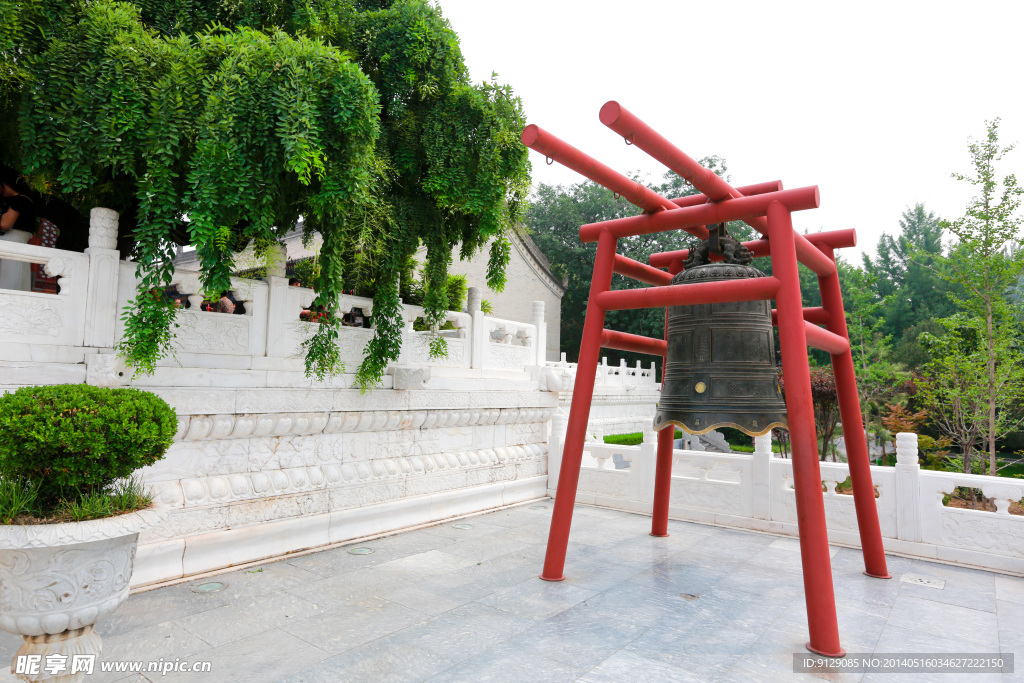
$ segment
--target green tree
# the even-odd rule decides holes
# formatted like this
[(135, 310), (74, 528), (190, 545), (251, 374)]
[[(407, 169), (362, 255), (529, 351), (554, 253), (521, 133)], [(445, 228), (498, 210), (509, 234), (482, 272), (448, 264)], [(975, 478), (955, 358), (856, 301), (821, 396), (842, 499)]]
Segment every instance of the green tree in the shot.
[[(988, 454), (990, 475), (997, 473), (996, 441), (1020, 424), (1024, 384), (1024, 361), (1019, 346), (1019, 322), (1009, 294), (1024, 271), (1024, 259), (1017, 248), (1021, 235), (1022, 219), (1018, 213), (1024, 188), (1019, 187), (1013, 173), (1000, 179), (995, 166), (1014, 146), (1000, 147), (998, 139), (999, 118), (986, 123), (987, 133), (983, 140), (971, 140), (969, 145), (974, 175), (956, 173), (952, 176), (975, 187), (978, 194), (970, 201), (963, 217), (942, 224), (956, 238), (949, 255), (937, 261), (937, 271), (956, 288), (949, 296), (963, 313), (943, 321), (953, 338), (943, 356), (932, 366), (934, 382), (943, 382), (942, 373), (969, 367), (975, 372), (974, 379), (981, 389), (970, 389), (972, 398), (978, 391), (983, 398), (984, 415), (974, 415), (984, 426), (981, 433)], [(970, 451), (964, 450), (964, 471), (970, 471)]]
[(955, 308), (946, 293), (950, 286), (943, 281), (935, 262), (942, 257), (942, 225), (940, 220), (920, 203), (903, 211), (899, 223), (900, 232), (894, 237), (884, 233), (878, 242), (876, 259), (864, 254), (864, 269), (875, 280), (878, 294), (886, 299), (885, 311), (886, 331), (894, 338), (899, 360), (908, 364), (912, 358), (920, 358), (921, 348), (917, 341), (916, 327), (952, 314)]
[(852, 355), (856, 370), (859, 397), (865, 430), (870, 431), (873, 423), (879, 426), (885, 401), (892, 398), (906, 378), (903, 367), (891, 360), (891, 335), (884, 334), (888, 327), (882, 312), (886, 310), (887, 298), (883, 298), (878, 291), (876, 278), (866, 271), (849, 265), (840, 260), (838, 264), (841, 280), (846, 284), (842, 288)]
[[(79, 206), (105, 205), (122, 212), (122, 250), (137, 262), (141, 289), (126, 313), (126, 334), (120, 350), (139, 370), (149, 371), (167, 350), (175, 313), (165, 299), (147, 293), (170, 282), (175, 243), (195, 245), (207, 294), (228, 289), (233, 253), (251, 242), (261, 254), (303, 217), (306, 231), (323, 235), (314, 303), (328, 313), (307, 346), (306, 373), (318, 379), (339, 369), (337, 299), (347, 277), (374, 283), (376, 333), (357, 376), (363, 388), (376, 384), (401, 348), (398, 284), (403, 265), (422, 241), (428, 248), (424, 305), (432, 324), (445, 315), (447, 271), (456, 244), (465, 258), (492, 241), (487, 284), (501, 290), (510, 246), (503, 236), (518, 219), (529, 184), (527, 152), (517, 139), (524, 122), (519, 99), (498, 83), (470, 84), (456, 36), (439, 10), (423, 0), (221, 1), (5, 0), (0, 41), (0, 162), (23, 169), (39, 192), (69, 199)], [(431, 353), (444, 353), (444, 340), (436, 336)]]

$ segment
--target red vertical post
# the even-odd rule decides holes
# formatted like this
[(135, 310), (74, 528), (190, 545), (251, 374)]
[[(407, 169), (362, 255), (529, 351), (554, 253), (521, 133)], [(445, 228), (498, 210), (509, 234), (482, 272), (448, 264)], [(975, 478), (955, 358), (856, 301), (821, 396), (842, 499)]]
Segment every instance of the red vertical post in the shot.
[(810, 651), (827, 656), (844, 656), (845, 652), (840, 645), (821, 481), (805, 331), (794, 234), (789, 210), (779, 202), (771, 202), (767, 211), (773, 273), (781, 282), (776, 298), (778, 323), (792, 453), (792, 464), (806, 605), (810, 637), (807, 647)]
[[(866, 574), (876, 578), (891, 578), (888, 572), (880, 528), (871, 474), (869, 457), (851, 349), (847, 348), (843, 353), (831, 355), (838, 397), (843, 434), (846, 447)], [(849, 339), (840, 285), (837, 272), (831, 275), (818, 278), (823, 307), (829, 313), (828, 330), (844, 338)], [(834, 261), (834, 250), (826, 245), (819, 245), (819, 249)]]
[[(652, 528), (651, 535), (657, 537), (668, 537), (668, 518), (671, 483), (671, 474), (673, 462), (673, 450), (675, 429), (675, 425), (668, 425), (658, 432), (655, 477), (655, 484), (652, 511)], [(668, 343), (668, 319), (669, 309), (665, 308), (664, 340)], [(682, 265), (672, 264), (669, 268), (669, 273), (673, 276), (682, 270)], [(662, 379), (664, 380), (665, 365), (667, 361), (667, 356), (663, 356)]]
[(673, 460), (673, 446), (675, 430), (675, 425), (670, 424), (658, 431), (655, 485), (653, 503), (652, 526), (651, 535), (657, 537), (668, 537), (668, 519), (671, 479)]
[(612, 278), (617, 241), (609, 231), (603, 231), (599, 237), (578, 362), (572, 402), (568, 419), (544, 566), (540, 579), (551, 581), (564, 580), (563, 571), (582, 458), (584, 444), (600, 352), (601, 336), (604, 327), (605, 311), (597, 305), (597, 295), (609, 290)]

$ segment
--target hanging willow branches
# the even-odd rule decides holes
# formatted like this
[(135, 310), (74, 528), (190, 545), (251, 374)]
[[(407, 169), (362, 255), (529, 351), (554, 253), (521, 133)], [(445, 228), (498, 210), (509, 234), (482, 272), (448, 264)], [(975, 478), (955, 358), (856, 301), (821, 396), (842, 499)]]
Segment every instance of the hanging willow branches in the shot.
[[(323, 235), (315, 304), (328, 314), (306, 346), (306, 374), (320, 379), (339, 370), (337, 300), (347, 281), (372, 282), (376, 331), (357, 376), (362, 387), (374, 386), (400, 351), (402, 325), (398, 287), (402, 269), (421, 243), (426, 245), (424, 303), (429, 324), (441, 323), (448, 306), (445, 284), (454, 249), (467, 258), (490, 242), (488, 285), (500, 290), (509, 253), (505, 235), (518, 218), (529, 183), (527, 153), (517, 140), (524, 121), (520, 103), (507, 86), (470, 84), (455, 33), (437, 10), (422, 0), (237, 1), (199, 0), (116, 2), (109, 0), (3, 0), (5, 36), (0, 39), (0, 114), (15, 124), (0, 126), (0, 161), (25, 171), (38, 190), (77, 202), (78, 206), (106, 205), (123, 213), (121, 249), (138, 263), (139, 293), (124, 313), (125, 332), (119, 351), (138, 371), (151, 372), (168, 347), (173, 334), (174, 308), (150, 291), (170, 283), (175, 243), (196, 246), (206, 294), (228, 290), (233, 253), (252, 243), (259, 254), (302, 219), (307, 232)], [(444, 354), (443, 339), (436, 337), (431, 352)]]

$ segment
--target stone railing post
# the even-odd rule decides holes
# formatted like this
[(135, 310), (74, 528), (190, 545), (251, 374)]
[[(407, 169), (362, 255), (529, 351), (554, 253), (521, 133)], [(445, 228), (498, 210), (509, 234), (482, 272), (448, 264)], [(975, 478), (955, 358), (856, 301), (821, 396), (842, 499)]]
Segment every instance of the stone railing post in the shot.
[(482, 300), (481, 290), (477, 287), (469, 287), (467, 291), (467, 313), (473, 315), (475, 311), (481, 310)]
[(914, 433), (901, 432), (896, 435), (896, 449), (897, 463), (895, 467), (896, 489), (897, 533), (899, 539), (918, 542), (922, 541), (922, 516), (920, 478), (920, 467), (918, 463), (918, 436)]
[(536, 328), (535, 348), (536, 354), (536, 364), (542, 366), (546, 363), (546, 346), (547, 326), (545, 320), (545, 303), (542, 301), (534, 301), (532, 305), (532, 322)]
[(752, 499), (752, 513), (754, 518), (766, 520), (770, 519), (771, 485), (770, 477), (772, 452), (771, 445), (771, 431), (761, 436), (754, 437), (754, 447), (752, 473), (752, 481), (749, 488)]
[(480, 289), (476, 287), (469, 287), (467, 294), (467, 311), (472, 318), (472, 328), (470, 332), (471, 362), (471, 369), (483, 369), (486, 363), (486, 356), (489, 333), (484, 320), (484, 314), (481, 309), (482, 298)]
[(633, 500), (644, 504), (646, 512), (652, 512), (654, 490), (656, 474), (658, 433), (648, 429), (643, 432), (643, 441), (639, 449), (639, 453), (635, 454), (630, 466), (630, 495)]
[(552, 415), (550, 433), (548, 443), (548, 488), (552, 495), (557, 488), (558, 480), (562, 458), (562, 453), (567, 423), (567, 413), (558, 407)]
[(89, 257), (89, 268), (83, 345), (92, 347), (109, 348), (114, 347), (118, 314), (119, 254), (117, 244), (119, 213), (111, 209), (96, 207), (91, 210), (88, 241), (89, 245), (85, 252)]

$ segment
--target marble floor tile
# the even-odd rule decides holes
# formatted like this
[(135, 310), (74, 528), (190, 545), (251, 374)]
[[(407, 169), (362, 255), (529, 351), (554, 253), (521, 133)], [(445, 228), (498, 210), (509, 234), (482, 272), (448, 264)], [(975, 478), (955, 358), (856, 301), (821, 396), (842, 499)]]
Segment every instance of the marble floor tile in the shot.
[(349, 683), (411, 683), (426, 680), (443, 671), (451, 669), (454, 663), (432, 651), (404, 642), (397, 642), (388, 638), (381, 638), (319, 662), (279, 679), (284, 683), (336, 683), (342, 681)]
[(600, 612), (586, 604), (581, 604), (544, 620), (511, 639), (507, 645), (522, 651), (527, 656), (531, 655), (551, 659), (574, 668), (590, 669), (623, 647), (646, 630), (647, 626), (611, 617), (605, 612)]
[(495, 592), (478, 600), (481, 603), (504, 611), (524, 619), (535, 620), (551, 616), (599, 594), (595, 591), (588, 590), (562, 582), (549, 582), (538, 579), (529, 580)]
[(228, 587), (220, 591), (222, 597), (230, 602), (241, 600), (279, 591), (290, 587), (323, 579), (321, 575), (296, 566), (284, 561), (280, 561), (231, 572), (219, 574), (208, 580), (226, 583)]
[(532, 653), (528, 653), (506, 643), (480, 653), (430, 679), (431, 683), (463, 683), (469, 681), (476, 683), (568, 683), (576, 680), (584, 673), (585, 669), (578, 669)]
[(419, 623), (428, 618), (425, 614), (399, 604), (375, 597), (369, 598), (286, 624), (281, 629), (328, 653), (338, 654)]
[(630, 680), (636, 680), (636, 677), (668, 683), (703, 683), (708, 680), (705, 672), (690, 670), (675, 666), (667, 661), (646, 658), (636, 652), (620, 651), (600, 663), (578, 679), (582, 683), (619, 683)]
[(404, 643), (425, 649), (458, 663), (505, 642), (528, 628), (534, 623), (490, 606), (477, 603), (470, 603), (417, 624), (393, 635), (391, 641)]
[(996, 612), (996, 590), (994, 584), (978, 583), (956, 579), (946, 579), (942, 588), (934, 588), (901, 581), (900, 596), (911, 597), (988, 612)]
[(412, 585), (411, 577), (395, 572), (379, 571), (377, 567), (366, 567), (355, 571), (330, 577), (317, 581), (290, 587), (284, 591), (321, 607), (331, 607), (351, 604), (373, 597), (378, 597), (388, 592)]
[(981, 647), (982, 651), (993, 652), (998, 649), (998, 624), (994, 613), (905, 596), (901, 592), (894, 603), (888, 621), (889, 626), (915, 630), (920, 633), (926, 633), (956, 639), (971, 651), (979, 651), (973, 648)]
[(1004, 601), (1016, 603), (1024, 605), (1024, 577), (1019, 577), (996, 575), (994, 581), (997, 599)]
[[(160, 660), (173, 661), (178, 658), (193, 660), (204, 659), (202, 653), (213, 649), (213, 644), (196, 636), (179, 625), (172, 622), (163, 623), (114, 636), (103, 638), (103, 649), (98, 662), (112, 662), (133, 661), (148, 662)], [(123, 672), (102, 672), (97, 665), (93, 674), (87, 676), (88, 683), (105, 683), (122, 680), (128, 676)]]
[(151, 680), (172, 683), (191, 681), (216, 681), (220, 683), (267, 683), (278, 680), (287, 675), (328, 657), (328, 653), (296, 637), (278, 629), (274, 629), (197, 654), (191, 661), (211, 661), (211, 670), (207, 673), (191, 673), (177, 672), (162, 676), (158, 675)]
[(412, 581), (416, 581), (432, 576), (443, 574), (470, 566), (478, 560), (448, 552), (460, 544), (454, 544), (446, 547), (446, 551), (436, 550), (431, 550), (410, 555), (374, 566), (374, 572), (389, 572)]
[(285, 592), (279, 592), (240, 599), (222, 607), (177, 619), (175, 623), (213, 646), (218, 646), (254, 635), (262, 631), (283, 627), (292, 622), (324, 612), (326, 608)]
[(99, 622), (96, 629), (102, 637), (113, 636), (214, 609), (229, 604), (230, 600), (222, 591), (202, 593), (193, 592), (192, 588), (196, 585), (217, 579), (204, 579), (139, 593), (132, 595), (110, 615)]

